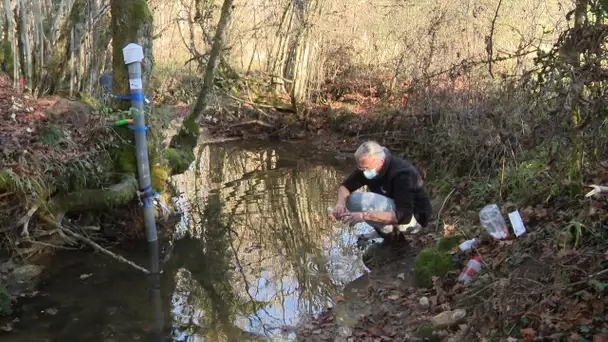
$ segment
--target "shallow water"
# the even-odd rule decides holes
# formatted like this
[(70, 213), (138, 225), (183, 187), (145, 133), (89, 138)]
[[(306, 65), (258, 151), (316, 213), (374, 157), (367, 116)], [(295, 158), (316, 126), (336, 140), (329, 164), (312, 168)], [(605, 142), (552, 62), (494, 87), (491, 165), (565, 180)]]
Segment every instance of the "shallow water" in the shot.
[[(160, 287), (162, 311), (154, 308), (148, 278), (99, 254), (60, 251), (54, 256), (52, 273), (40, 288), (42, 296), (26, 301), (14, 331), (0, 336), (4, 340), (27, 341), (108, 341), (159, 340), (202, 341), (293, 340), (293, 328), (302, 316), (317, 313), (350, 282), (365, 272), (356, 243), (356, 232), (333, 220), (326, 209), (334, 204), (337, 186), (353, 165), (351, 160), (342, 160), (310, 150), (304, 145), (286, 145), (270, 147), (235, 144), (203, 146), (197, 150), (198, 159), (189, 171), (172, 179), (181, 195), (174, 202), (184, 214), (169, 259), (164, 263)], [(143, 265), (147, 265), (146, 242), (119, 250), (122, 254)], [(159, 313), (164, 319), (162, 323), (155, 319)]]

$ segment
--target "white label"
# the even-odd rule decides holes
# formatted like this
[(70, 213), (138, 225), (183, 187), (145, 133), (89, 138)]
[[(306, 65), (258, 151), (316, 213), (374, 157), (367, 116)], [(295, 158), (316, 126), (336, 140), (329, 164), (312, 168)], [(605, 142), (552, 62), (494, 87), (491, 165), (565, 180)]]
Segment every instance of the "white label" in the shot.
[(518, 211), (518, 210), (515, 211), (508, 214), (508, 215), (515, 234), (518, 237), (526, 232), (526, 228), (525, 227), (522, 219)]
[(139, 79), (129, 79), (130, 89), (133, 90), (139, 90), (143, 89), (142, 86), (142, 82), (141, 78), (137, 78)]

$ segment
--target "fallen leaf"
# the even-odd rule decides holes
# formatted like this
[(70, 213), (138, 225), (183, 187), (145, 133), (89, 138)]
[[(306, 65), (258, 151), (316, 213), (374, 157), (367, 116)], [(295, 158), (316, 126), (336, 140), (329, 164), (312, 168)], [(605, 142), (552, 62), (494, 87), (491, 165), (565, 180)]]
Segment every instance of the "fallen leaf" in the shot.
[(381, 327), (378, 325), (371, 325), (367, 330), (373, 335), (377, 336), (381, 336), (382, 334), (382, 327)]
[(520, 332), (523, 335), (524, 339), (525, 342), (533, 341), (536, 333), (534, 329), (530, 328), (524, 328), (526, 329), (521, 329)]
[(322, 329), (317, 329), (313, 331), (313, 334), (317, 335), (321, 333), (322, 331)]
[(593, 336), (593, 342), (608, 342), (608, 332), (601, 332), (603, 333), (599, 333)]
[(344, 302), (345, 300), (346, 299), (342, 296), (335, 296), (334, 298), (334, 302), (338, 303), (340, 302)]
[(405, 273), (401, 273), (397, 275), (397, 279), (398, 278), (405, 281)]

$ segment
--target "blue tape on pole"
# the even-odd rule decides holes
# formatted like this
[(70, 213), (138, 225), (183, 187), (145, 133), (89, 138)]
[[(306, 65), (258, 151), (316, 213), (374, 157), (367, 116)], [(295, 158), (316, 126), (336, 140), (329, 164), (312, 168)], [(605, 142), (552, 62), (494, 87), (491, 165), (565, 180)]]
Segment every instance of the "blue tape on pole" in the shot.
[(151, 192), (147, 192), (142, 195), (143, 198), (155, 198), (159, 197), (159, 194), (157, 193)]
[(127, 125), (127, 128), (131, 129), (132, 131), (139, 132), (144, 132), (148, 131), (148, 128), (152, 126), (149, 124), (145, 126), (141, 126), (137, 127), (133, 125)]
[(152, 185), (148, 185), (148, 186), (139, 190), (139, 191), (143, 193), (147, 192), (147, 191), (152, 189)]
[(130, 97), (132, 101), (142, 101), (142, 103), (145, 99), (143, 93), (132, 93)]
[(118, 95), (112, 94), (113, 97), (119, 99), (128, 100), (145, 101), (146, 103), (150, 103), (151, 97), (144, 97), (143, 93), (136, 93), (132, 95)]

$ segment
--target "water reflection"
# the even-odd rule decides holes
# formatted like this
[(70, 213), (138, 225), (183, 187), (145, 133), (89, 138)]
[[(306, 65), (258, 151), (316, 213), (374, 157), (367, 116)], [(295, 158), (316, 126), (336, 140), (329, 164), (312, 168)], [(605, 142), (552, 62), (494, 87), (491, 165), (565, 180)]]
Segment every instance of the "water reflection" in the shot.
[(335, 189), (345, 174), (344, 167), (314, 162), (280, 149), (245, 150), (238, 148), (207, 146), (198, 151), (198, 158), (192, 170), (175, 178), (178, 189), (183, 192), (179, 202), (185, 214), (182, 223), (182, 237), (175, 242), (172, 256), (164, 268), (165, 276), (170, 278), (172, 294), (170, 306), (173, 325), (173, 339), (181, 341), (231, 341), (264, 340), (281, 336), (288, 338), (300, 316), (320, 311), (332, 297), (340, 293), (344, 285), (362, 274), (364, 267), (356, 254), (354, 234), (332, 220), (326, 209), (335, 201)]

